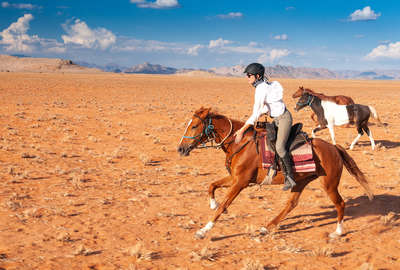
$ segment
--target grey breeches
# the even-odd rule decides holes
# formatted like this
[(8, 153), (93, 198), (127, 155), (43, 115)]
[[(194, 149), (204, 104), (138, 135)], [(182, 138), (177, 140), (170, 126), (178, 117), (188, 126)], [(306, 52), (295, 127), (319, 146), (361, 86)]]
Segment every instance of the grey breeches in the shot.
[(287, 153), (286, 148), (286, 144), (292, 125), (292, 116), (291, 114), (287, 109), (283, 114), (279, 116), (274, 118), (273, 122), (277, 127), (278, 128), (277, 132), (276, 149), (277, 154), (278, 152), (279, 157), (283, 158), (286, 154)]

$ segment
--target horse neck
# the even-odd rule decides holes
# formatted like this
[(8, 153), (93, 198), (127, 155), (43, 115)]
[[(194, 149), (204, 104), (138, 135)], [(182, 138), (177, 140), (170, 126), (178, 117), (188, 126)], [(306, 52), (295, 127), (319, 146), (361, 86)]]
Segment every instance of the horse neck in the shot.
[[(233, 141), (233, 136), (237, 130), (239, 130), (244, 124), (243, 122), (236, 120), (230, 119), (226, 117), (220, 116), (217, 117), (213, 119), (213, 124), (217, 134), (218, 135), (215, 140), (216, 143), (220, 143), (226, 138), (225, 142), (229, 143)], [(223, 150), (226, 151), (226, 149)]]
[(311, 105), (310, 106), (312, 110), (313, 110), (315, 114), (316, 112), (317, 117), (320, 117), (322, 114), (323, 110), (321, 102), (321, 99), (318, 97), (314, 95), (313, 96), (313, 100)]

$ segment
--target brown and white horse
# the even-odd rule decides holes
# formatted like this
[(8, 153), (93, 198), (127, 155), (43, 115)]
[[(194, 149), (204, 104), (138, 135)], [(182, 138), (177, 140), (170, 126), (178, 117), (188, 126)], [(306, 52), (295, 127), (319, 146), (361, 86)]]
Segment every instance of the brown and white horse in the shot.
[[(211, 184), (209, 190), (210, 207), (216, 210), (213, 218), (202, 228), (196, 232), (196, 237), (204, 238), (207, 232), (211, 230), (220, 216), (229, 206), (244, 188), (248, 187), (251, 183), (262, 184), (268, 175), (262, 167), (261, 161), (254, 138), (254, 130), (250, 127), (239, 144), (234, 143), (234, 132), (243, 126), (243, 122), (237, 121), (212, 111), (211, 109), (202, 107), (195, 112), (182, 137), (177, 149), (180, 154), (186, 156), (194, 149), (208, 142), (216, 143), (215, 147), (222, 149), (226, 155), (226, 165), (229, 175)], [(291, 191), (291, 195), (284, 209), (267, 225), (268, 230), (274, 227), (298, 204), (299, 197), (306, 186), (312, 181), (320, 177), (323, 188), (337, 209), (337, 230), (329, 235), (333, 237), (343, 235), (343, 220), (345, 204), (338, 191), (338, 187), (344, 166), (365, 190), (370, 200), (374, 197), (365, 177), (355, 162), (345, 149), (339, 145), (335, 146), (321, 139), (312, 139), (313, 158), (316, 164), (316, 172), (298, 173), (293, 174), (297, 184)], [(231, 187), (220, 205), (215, 201), (215, 190), (221, 187)], [(282, 184), (284, 179), (283, 174), (279, 172), (271, 179), (270, 184)]]
[(370, 139), (372, 150), (375, 148), (375, 143), (371, 131), (368, 126), (368, 122), (371, 115), (381, 124), (380, 120), (374, 107), (360, 104), (343, 105), (339, 105), (334, 102), (327, 100), (323, 100), (317, 95), (304, 91), (296, 104), (295, 109), (297, 111), (307, 106), (310, 106), (312, 110), (317, 116), (319, 126), (312, 130), (312, 137), (315, 137), (315, 133), (328, 127), (333, 144), (336, 144), (334, 130), (334, 126), (342, 125), (351, 123), (355, 124), (358, 132), (357, 136), (350, 145), (350, 150), (352, 150), (354, 146), (365, 131)]
[[(330, 101), (335, 103), (339, 105), (349, 105), (354, 104), (354, 102), (352, 98), (347, 96), (342, 95), (330, 96), (324, 95), (323, 93), (319, 93), (315, 92), (311, 89), (300, 86), (292, 96), (292, 98), (299, 98), (303, 93), (307, 92), (314, 95), (318, 97), (322, 100)], [(317, 124), (318, 124), (318, 119), (315, 113), (313, 112), (312, 111), (311, 117), (313, 121)]]

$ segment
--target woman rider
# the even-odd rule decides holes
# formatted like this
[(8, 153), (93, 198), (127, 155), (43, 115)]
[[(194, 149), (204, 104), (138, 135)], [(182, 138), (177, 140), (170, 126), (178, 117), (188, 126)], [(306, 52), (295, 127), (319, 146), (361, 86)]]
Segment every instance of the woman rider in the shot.
[(289, 154), (286, 149), (286, 145), (292, 124), (292, 115), (287, 109), (282, 99), (283, 97), (283, 89), (280, 83), (276, 81), (270, 82), (264, 77), (265, 70), (264, 66), (258, 63), (252, 63), (247, 66), (244, 72), (247, 74), (249, 84), (255, 87), (255, 96), (252, 114), (245, 123), (243, 127), (238, 130), (235, 134), (235, 142), (240, 143), (244, 133), (250, 126), (254, 125), (258, 118), (263, 114), (269, 112), (274, 124), (277, 128), (276, 151), (281, 160), (282, 168), (285, 178), (283, 190), (287, 190), (293, 188), (296, 184), (294, 180), (291, 162)]

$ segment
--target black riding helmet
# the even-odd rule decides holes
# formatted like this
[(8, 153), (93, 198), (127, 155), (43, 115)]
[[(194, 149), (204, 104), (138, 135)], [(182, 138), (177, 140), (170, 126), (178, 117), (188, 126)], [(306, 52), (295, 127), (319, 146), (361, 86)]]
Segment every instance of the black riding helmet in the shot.
[(245, 68), (244, 73), (254, 75), (259, 75), (261, 80), (264, 77), (265, 69), (263, 65), (258, 63), (251, 63)]

